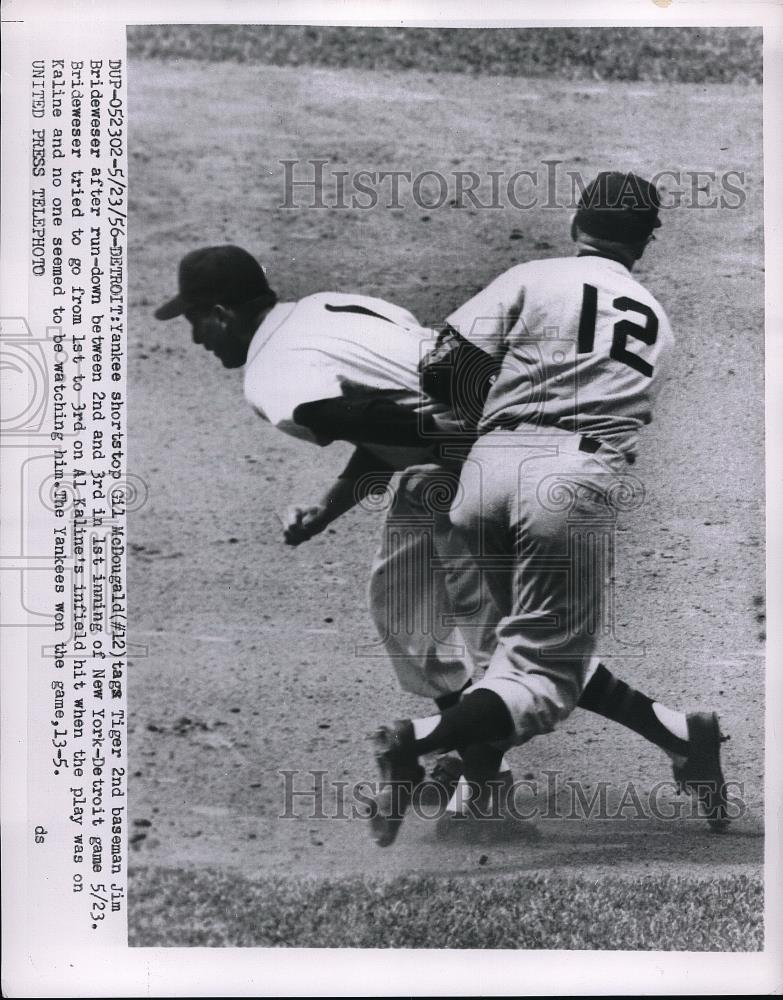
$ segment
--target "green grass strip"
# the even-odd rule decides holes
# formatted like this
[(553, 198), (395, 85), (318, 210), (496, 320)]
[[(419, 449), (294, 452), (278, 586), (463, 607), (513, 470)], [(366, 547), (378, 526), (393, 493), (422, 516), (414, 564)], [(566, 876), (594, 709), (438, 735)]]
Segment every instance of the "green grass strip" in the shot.
[(133, 58), (190, 59), (217, 62), (258, 63), (285, 66), (322, 66), (396, 70), (415, 69), (430, 73), (445, 72), (532, 77), (558, 77), (566, 79), (691, 82), (762, 82), (761, 28), (744, 27), (582, 28), (477, 29), (255, 25), (147, 25), (128, 28), (128, 52)]
[(534, 949), (685, 950), (751, 951), (763, 948), (763, 882), (739, 874), (710, 880), (666, 875), (592, 880), (579, 876), (503, 875), (480, 878), (401, 877), (384, 881), (361, 878), (326, 880), (269, 877), (250, 879), (239, 873), (210, 869), (139, 868), (131, 873), (130, 944), (138, 946), (252, 946)]

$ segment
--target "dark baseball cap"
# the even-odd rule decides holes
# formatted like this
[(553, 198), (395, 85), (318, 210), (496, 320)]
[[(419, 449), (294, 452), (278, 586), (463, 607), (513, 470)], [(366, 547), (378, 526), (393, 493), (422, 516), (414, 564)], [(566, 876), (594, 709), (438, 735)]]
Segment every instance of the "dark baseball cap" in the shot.
[(180, 262), (178, 275), (179, 293), (156, 310), (155, 317), (160, 320), (167, 320), (183, 314), (191, 308), (209, 308), (217, 304), (228, 306), (240, 305), (270, 292), (263, 269), (253, 256), (238, 246), (223, 245), (197, 249), (184, 256)]
[(587, 186), (579, 201), (576, 214), (576, 223), (581, 231), (592, 237), (627, 243), (638, 242), (647, 238), (661, 223), (659, 217), (660, 197), (654, 185), (632, 173), (602, 172)]

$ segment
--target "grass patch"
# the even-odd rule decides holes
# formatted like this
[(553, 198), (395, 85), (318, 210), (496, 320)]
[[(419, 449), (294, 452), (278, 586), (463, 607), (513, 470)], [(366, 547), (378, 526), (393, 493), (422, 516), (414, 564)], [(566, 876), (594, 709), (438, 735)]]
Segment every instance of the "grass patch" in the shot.
[(762, 81), (762, 29), (737, 27), (459, 29), (260, 25), (146, 25), (127, 28), (129, 56), (179, 60), (233, 61), (277, 65), (351, 67), (370, 69), (415, 69), (432, 73), (441, 71), (513, 76), (638, 81), (699, 82)]
[(467, 878), (406, 877), (383, 881), (364, 879), (322, 880), (267, 877), (252, 880), (239, 873), (210, 869), (188, 870), (157, 867), (132, 870), (129, 944), (136, 946), (250, 946), (444, 948), (688, 950), (748, 951), (763, 948), (763, 881), (742, 875), (709, 880), (664, 876), (594, 881), (585, 878), (538, 875)]

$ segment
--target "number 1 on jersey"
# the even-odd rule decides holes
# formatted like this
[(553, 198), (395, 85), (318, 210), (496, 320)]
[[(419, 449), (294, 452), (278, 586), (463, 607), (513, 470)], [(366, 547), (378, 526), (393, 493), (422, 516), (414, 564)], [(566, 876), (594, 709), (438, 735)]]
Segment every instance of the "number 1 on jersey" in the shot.
[[(628, 337), (632, 337), (652, 346), (656, 341), (659, 324), (657, 316), (649, 306), (626, 296), (620, 296), (612, 302), (612, 307), (620, 312), (634, 312), (644, 317), (645, 321), (643, 326), (627, 319), (619, 320), (613, 327), (612, 345), (609, 353), (611, 358), (626, 364), (647, 377), (652, 377), (654, 367), (638, 355), (628, 350), (626, 345)], [(578, 350), (580, 354), (593, 352), (594, 347), (597, 313), (598, 292), (595, 286), (584, 284), (578, 334)]]
[(578, 334), (578, 354), (593, 352), (597, 314), (597, 290), (595, 286), (583, 284), (583, 295)]

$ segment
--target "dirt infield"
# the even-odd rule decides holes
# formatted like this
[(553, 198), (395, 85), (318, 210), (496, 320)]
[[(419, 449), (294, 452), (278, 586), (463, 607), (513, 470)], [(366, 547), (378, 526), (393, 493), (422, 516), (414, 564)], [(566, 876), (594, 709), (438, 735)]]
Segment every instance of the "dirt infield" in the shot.
[[(761, 91), (755, 86), (553, 82), (353, 70), (136, 62), (131, 65), (130, 471), (149, 483), (148, 501), (131, 517), (129, 580), (134, 657), (130, 666), (132, 863), (136, 868), (209, 866), (263, 873), (384, 875), (541, 872), (627, 875), (757, 873), (763, 859), (764, 473)], [(731, 740), (726, 746), (727, 777), (740, 783), (744, 814), (724, 837), (711, 836), (699, 821), (656, 819), (531, 819), (517, 841), (484, 847), (439, 844), (426, 820), (412, 819), (392, 850), (377, 850), (360, 820), (281, 819), (286, 768), (299, 790), (311, 787), (313, 770), (349, 784), (374, 777), (366, 736), (379, 721), (421, 711), (422, 703), (399, 692), (368, 621), (364, 589), (381, 519), (368, 512), (353, 512), (326, 534), (293, 551), (282, 544), (278, 514), (292, 501), (311, 501), (346, 461), (348, 447), (317, 448), (287, 438), (255, 417), (242, 398), (241, 379), (191, 344), (185, 323), (156, 324), (151, 311), (174, 291), (177, 260), (188, 248), (233, 241), (259, 255), (283, 301), (328, 288), (378, 295), (410, 308), (424, 323), (433, 323), (514, 262), (569, 252), (568, 211), (541, 207), (528, 210), (422, 209), (410, 202), (394, 210), (282, 209), (282, 160), (317, 158), (352, 169), (514, 171), (555, 159), (588, 175), (614, 164), (649, 174), (662, 169), (744, 172), (747, 201), (738, 209), (670, 210), (639, 275), (664, 304), (678, 339), (676, 362), (634, 471), (646, 486), (646, 504), (621, 518), (616, 573), (616, 635), (603, 649), (614, 672), (671, 705), (718, 710)], [(560, 782), (609, 783), (615, 803), (629, 781), (644, 798), (671, 773), (664, 756), (627, 731), (578, 710), (559, 731), (512, 753), (515, 774), (537, 784), (543, 812), (551, 802), (547, 771)]]

